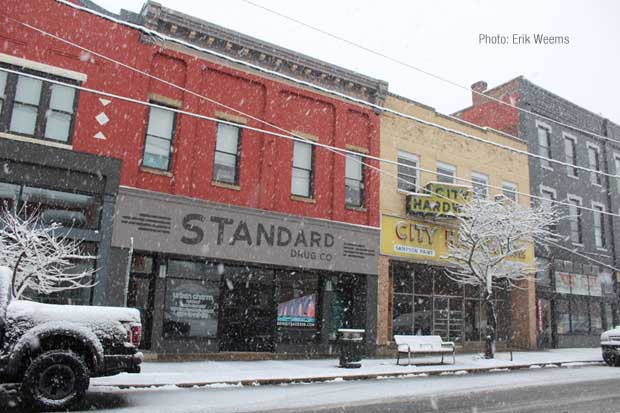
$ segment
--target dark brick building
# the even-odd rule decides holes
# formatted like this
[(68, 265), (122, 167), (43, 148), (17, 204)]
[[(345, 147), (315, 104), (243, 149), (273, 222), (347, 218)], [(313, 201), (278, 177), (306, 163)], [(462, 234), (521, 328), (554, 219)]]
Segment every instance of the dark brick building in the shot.
[[(478, 82), (471, 86), (473, 90), (517, 106), (520, 110), (473, 93), (473, 105), (456, 113), (458, 117), (470, 122), (504, 131), (527, 141), (530, 152), (567, 163), (569, 167), (534, 157), (529, 157), (531, 194), (543, 198), (559, 201), (567, 205), (560, 206), (560, 213), (563, 217), (556, 230), (565, 237), (565, 241), (548, 251), (537, 248), (537, 257), (549, 267), (539, 273), (537, 283), (537, 324), (540, 347), (596, 346), (601, 331), (618, 324), (618, 297), (616, 291), (619, 243), (620, 220), (605, 213), (619, 214), (620, 210), (620, 180), (571, 167), (571, 164), (612, 174), (620, 174), (620, 137), (619, 126), (531, 82), (522, 76), (488, 90), (486, 82)], [(546, 202), (533, 198), (531, 202)]]

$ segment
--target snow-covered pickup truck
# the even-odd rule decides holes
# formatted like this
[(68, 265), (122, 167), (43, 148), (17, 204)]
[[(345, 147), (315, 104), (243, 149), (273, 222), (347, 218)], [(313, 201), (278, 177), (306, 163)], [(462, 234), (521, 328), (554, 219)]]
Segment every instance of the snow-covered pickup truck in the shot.
[(20, 397), (23, 405), (38, 409), (54, 410), (65, 409), (82, 398), (88, 388), (91, 377), (113, 375), (122, 372), (139, 373), (143, 355), (137, 350), (141, 336), (140, 313), (135, 309), (110, 307), (54, 305), (14, 299), (11, 294), (11, 274), (6, 267), (0, 267), (0, 383), (21, 383)]
[(601, 334), (601, 341), (602, 355), (605, 362), (610, 366), (620, 366), (620, 327), (617, 326), (616, 328), (606, 331)]

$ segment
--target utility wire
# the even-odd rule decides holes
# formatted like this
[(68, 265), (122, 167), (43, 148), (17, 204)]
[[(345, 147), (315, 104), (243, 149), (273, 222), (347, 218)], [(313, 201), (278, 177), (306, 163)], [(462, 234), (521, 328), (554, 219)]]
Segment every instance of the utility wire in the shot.
[[(149, 107), (152, 107), (205, 120), (229, 125), (244, 129), (253, 131), (276, 137), (310, 144), (347, 157), (354, 161), (358, 160), (354, 157), (359, 157), (390, 164), (449, 178), (468, 183), (474, 184), (473, 180), (423, 168), (419, 166), (412, 166), (388, 159), (316, 142), (290, 133), (288, 135), (246, 125), (232, 122), (222, 119), (157, 104), (103, 91), (53, 79), (4, 67), (0, 67), (0, 71), (19, 75), (99, 95)], [(572, 207), (619, 218), (620, 214), (603, 211), (546, 198), (522, 192), (510, 190), (510, 192), (533, 199), (565, 206)], [(419, 187), (418, 176), (403, 174), (394, 175), (384, 170), (375, 167), (367, 163), (360, 162), (365, 166), (394, 179), (415, 187)], [(487, 184), (488, 188), (503, 190), (503, 187)], [(403, 176), (415, 179), (411, 181), (406, 180)], [(412, 195), (420, 195), (423, 193), (411, 192)], [(425, 190), (430, 194), (435, 194), (431, 191)]]
[[(410, 185), (417, 185), (417, 180), (412, 182), (369, 164), (363, 162), (351, 156), (364, 157), (407, 167), (433, 173), (432, 171), (421, 168), (415, 168), (392, 161), (379, 158), (323, 144), (302, 138), (292, 136), (288, 136), (274, 132), (235, 123), (224, 120), (164, 106), (98, 90), (60, 81), (57, 80), (5, 68), (0, 68), (3, 71), (68, 87), (87, 92), (149, 107), (153, 107), (178, 113), (194, 117), (201, 119), (230, 125), (290, 140), (306, 142), (310, 144), (330, 150), (335, 153), (344, 156), (387, 176), (406, 183)], [(588, 256), (576, 252), (560, 245), (556, 243), (556, 246), (576, 254), (587, 260), (591, 261), (615, 270), (615, 268), (603, 263)], [(449, 201), (453, 201), (444, 195), (426, 189), (428, 194), (431, 194)], [(599, 213), (603, 212), (583, 207), (586, 209)], [(438, 173), (436, 174), (452, 177), (452, 175)], [(457, 177), (455, 178), (472, 182), (472, 181)], [(615, 216), (620, 216), (617, 214), (606, 213)], [(564, 204), (557, 201), (552, 201), (559, 204)], [(523, 195), (532, 197), (528, 193)]]
[(396, 58), (390, 56), (345, 38), (304, 22), (296, 18), (292, 17), (249, 0), (239, 0), (245, 3), (310, 29), (372, 54), (383, 58), (397, 64), (413, 70), (443, 82), (485, 98), (517, 110), (546, 120), (566, 127), (613, 143), (620, 144), (617, 140), (612, 139), (606, 136), (574, 126), (512, 104), (490, 95), (477, 91), (439, 75), (433, 73)]
[[(134, 29), (159, 38), (164, 42), (172, 42), (196, 50), (275, 76), (280, 77), (341, 98), (385, 112), (421, 123), (425, 125), (435, 127), (474, 140), (492, 145), (516, 153), (529, 156), (576, 169), (615, 178), (620, 178), (620, 176), (572, 164), (533, 153), (506, 145), (491, 141), (431, 122), (353, 97), (301, 80), (222, 54), (160, 33), (145, 27), (114, 18), (64, 0), (54, 0), (59, 3), (97, 16)], [(87, 48), (24, 22), (20, 21), (5, 14), (0, 15), (28, 28), (104, 59), (185, 92), (219, 105), (282, 131), (286, 130), (270, 123), (247, 114), (239, 110), (214, 101), (202, 95), (162, 79)], [(502, 133), (507, 136), (522, 141), (517, 137)]]

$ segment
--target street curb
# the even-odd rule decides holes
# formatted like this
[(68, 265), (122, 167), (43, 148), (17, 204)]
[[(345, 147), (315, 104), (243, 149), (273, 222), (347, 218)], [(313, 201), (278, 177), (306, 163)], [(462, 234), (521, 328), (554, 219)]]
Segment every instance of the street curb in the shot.
[(541, 368), (552, 366), (563, 368), (582, 366), (569, 366), (574, 363), (593, 365), (604, 364), (603, 360), (575, 360), (569, 361), (536, 363), (473, 368), (460, 369), (456, 368), (440, 370), (413, 372), (397, 372), (348, 375), (315, 376), (311, 377), (289, 378), (249, 379), (244, 380), (216, 381), (170, 383), (134, 384), (93, 384), (90, 388), (101, 387), (112, 387), (122, 389), (142, 389), (168, 387), (184, 388), (229, 386), (236, 387), (270, 385), (301, 384), (341, 381), (370, 380), (396, 378), (467, 374), (477, 374), (498, 371), (529, 369), (535, 366)]

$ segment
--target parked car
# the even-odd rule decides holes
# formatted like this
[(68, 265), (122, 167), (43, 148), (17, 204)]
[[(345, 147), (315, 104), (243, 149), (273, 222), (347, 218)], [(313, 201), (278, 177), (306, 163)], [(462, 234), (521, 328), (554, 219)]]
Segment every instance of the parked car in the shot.
[(53, 305), (11, 298), (11, 272), (5, 267), (0, 267), (0, 383), (21, 383), (19, 394), (23, 404), (31, 408), (53, 410), (64, 409), (80, 400), (88, 388), (91, 377), (115, 375), (122, 372), (139, 373), (143, 355), (137, 350), (141, 337), (141, 324), (138, 309), (92, 306)]
[(601, 334), (601, 341), (602, 355), (605, 362), (610, 366), (620, 366), (620, 326), (618, 326), (613, 329), (606, 331)]

